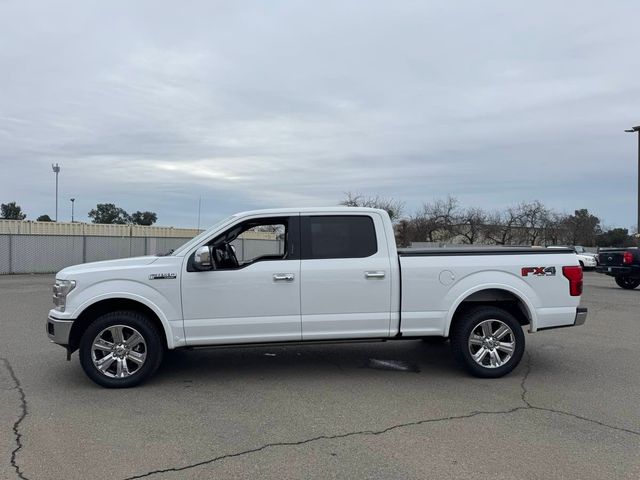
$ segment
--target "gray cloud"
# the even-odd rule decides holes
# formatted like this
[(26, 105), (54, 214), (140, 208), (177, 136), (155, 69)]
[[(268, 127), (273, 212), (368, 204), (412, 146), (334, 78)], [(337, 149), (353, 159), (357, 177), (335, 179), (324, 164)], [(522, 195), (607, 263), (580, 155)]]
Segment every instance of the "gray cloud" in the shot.
[(77, 212), (84, 213), (99, 202), (112, 201), (129, 210), (150, 209), (158, 212), (161, 224), (194, 226), (199, 195), (204, 198), (204, 223), (237, 210), (270, 206), (335, 204), (346, 190), (394, 196), (406, 201), (409, 210), (435, 197), (453, 194), (464, 204), (498, 208), (522, 200), (540, 199), (560, 211), (588, 207), (610, 224), (630, 226), (635, 218), (635, 141), (621, 130), (640, 122), (640, 61), (634, 51), (640, 5), (633, 0), (611, 3), (593, 2), (319, 2), (54, 2), (0, 2), (0, 71), (0, 165), (0, 201), (17, 200), (31, 217), (53, 212), (53, 177), (49, 163), (61, 163), (61, 220), (68, 217), (66, 198), (76, 196)]

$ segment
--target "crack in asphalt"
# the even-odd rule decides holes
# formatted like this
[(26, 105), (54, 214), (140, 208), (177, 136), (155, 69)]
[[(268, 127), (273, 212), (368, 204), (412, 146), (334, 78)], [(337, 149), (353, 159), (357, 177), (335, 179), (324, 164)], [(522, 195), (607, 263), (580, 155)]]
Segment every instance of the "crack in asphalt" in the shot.
[(223, 455), (206, 460), (180, 467), (174, 467), (163, 469), (154, 470), (146, 473), (128, 477), (123, 480), (131, 480), (143, 478), (157, 474), (178, 472), (197, 467), (211, 464), (225, 459), (237, 457), (259, 452), (269, 448), (283, 446), (295, 446), (302, 445), (322, 440), (328, 440), (339, 439), (362, 435), (381, 435), (393, 430), (403, 428), (431, 423), (443, 422), (453, 420), (471, 418), (480, 415), (499, 415), (512, 413), (519, 410), (526, 409), (528, 407), (515, 407), (511, 409), (496, 411), (475, 411), (468, 414), (427, 419), (399, 424), (393, 425), (380, 430), (364, 430), (332, 435), (322, 435), (298, 441), (268, 443), (259, 447), (238, 452)]
[(154, 475), (166, 473), (175, 473), (202, 466), (213, 464), (226, 459), (238, 457), (260, 452), (270, 448), (278, 447), (299, 446), (322, 440), (340, 439), (363, 435), (381, 435), (397, 429), (427, 424), (472, 418), (481, 415), (506, 415), (525, 410), (539, 410), (568, 416), (611, 429), (640, 436), (640, 432), (625, 428), (611, 425), (595, 420), (568, 412), (534, 405), (527, 399), (528, 390), (526, 386), (526, 382), (532, 370), (532, 361), (531, 356), (527, 351), (527, 363), (525, 372), (520, 383), (522, 401), (525, 405), (497, 411), (474, 411), (467, 414), (441, 417), (397, 424), (378, 430), (363, 430), (331, 435), (321, 435), (297, 441), (279, 442), (268, 443), (258, 447), (237, 452), (222, 455), (184, 466), (153, 470), (145, 473), (128, 477), (123, 480), (132, 480), (144, 478)]
[(531, 354), (527, 351), (527, 368), (521, 382), (521, 388), (522, 392), (521, 397), (522, 401), (526, 404), (526, 409), (545, 411), (575, 418), (576, 419), (588, 422), (611, 429), (635, 435), (640, 437), (640, 431), (638, 431), (622, 427), (612, 425), (596, 420), (569, 412), (561, 410), (533, 405), (526, 397), (528, 392), (525, 383), (532, 369), (532, 363)]
[(6, 369), (14, 382), (14, 389), (18, 390), (20, 399), (20, 407), (21, 411), (19, 417), (13, 424), (12, 428), (15, 440), (16, 446), (12, 452), (10, 462), (12, 467), (15, 469), (17, 477), (22, 480), (28, 480), (17, 462), (17, 453), (23, 448), (22, 439), (22, 435), (19, 430), (20, 425), (28, 414), (28, 408), (25, 393), (19, 380), (8, 359), (4, 358), (0, 358), (4, 364)]

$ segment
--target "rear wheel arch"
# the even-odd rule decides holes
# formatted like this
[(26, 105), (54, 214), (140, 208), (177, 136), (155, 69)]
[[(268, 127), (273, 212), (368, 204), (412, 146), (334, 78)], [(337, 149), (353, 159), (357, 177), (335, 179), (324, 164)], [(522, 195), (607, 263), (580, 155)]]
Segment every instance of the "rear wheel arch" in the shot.
[(535, 324), (535, 317), (534, 308), (525, 300), (523, 295), (503, 287), (486, 287), (477, 289), (472, 292), (468, 292), (457, 301), (451, 311), (449, 320), (446, 329), (445, 336), (450, 336), (453, 328), (462, 316), (470, 310), (482, 306), (489, 306), (499, 308), (509, 313), (515, 317), (522, 326), (530, 325), (529, 330), (534, 330)]
[(168, 338), (170, 334), (160, 318), (152, 308), (136, 300), (124, 298), (111, 298), (98, 301), (86, 307), (74, 321), (71, 330), (69, 340), (69, 348), (70, 352), (74, 352), (79, 348), (80, 340), (82, 336), (92, 322), (103, 315), (109, 313), (119, 311), (130, 311), (142, 314), (152, 322), (160, 335), (163, 344), (165, 348), (169, 348)]

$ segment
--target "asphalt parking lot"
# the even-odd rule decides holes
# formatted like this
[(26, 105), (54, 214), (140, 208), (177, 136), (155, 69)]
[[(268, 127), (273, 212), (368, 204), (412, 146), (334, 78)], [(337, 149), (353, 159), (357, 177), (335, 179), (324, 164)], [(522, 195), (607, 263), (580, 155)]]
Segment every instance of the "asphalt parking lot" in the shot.
[[(472, 379), (454, 365), (447, 345), (430, 346), (420, 341), (363, 344), (185, 351), (171, 353), (151, 382), (130, 390), (107, 390), (94, 385), (83, 375), (76, 355), (66, 363), (63, 349), (48, 342), (43, 321), (50, 306), (52, 275), (0, 276), (0, 478), (55, 479), (107, 478), (115, 480), (134, 478), (168, 479), (191, 478), (420, 478), (567, 479), (640, 478), (640, 290), (622, 291), (610, 278), (587, 272), (583, 304), (590, 312), (585, 326), (537, 333), (526, 337), (528, 354), (512, 375), (496, 380)], [(405, 361), (420, 371), (395, 371), (367, 368), (370, 358)]]

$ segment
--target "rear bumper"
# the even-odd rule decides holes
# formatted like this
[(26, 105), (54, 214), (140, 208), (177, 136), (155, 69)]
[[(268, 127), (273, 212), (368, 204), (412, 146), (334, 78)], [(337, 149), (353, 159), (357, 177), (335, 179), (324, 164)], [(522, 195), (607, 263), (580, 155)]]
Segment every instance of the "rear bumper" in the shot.
[(616, 276), (621, 275), (635, 277), (640, 277), (640, 266), (633, 265), (631, 266), (607, 266), (601, 265), (596, 267), (596, 272), (612, 276)]
[(582, 325), (585, 323), (588, 311), (588, 309), (584, 307), (578, 307), (576, 313), (575, 321), (574, 322), (573, 326), (577, 326)]
[(577, 307), (573, 323), (564, 325), (559, 325), (547, 327), (539, 328), (538, 327), (537, 331), (543, 331), (553, 329), (570, 327), (583, 325), (585, 323), (587, 316), (589, 310), (585, 307)]
[(63, 346), (68, 346), (71, 329), (73, 324), (73, 320), (63, 320), (50, 316), (49, 316), (46, 323), (47, 334), (51, 341)]

